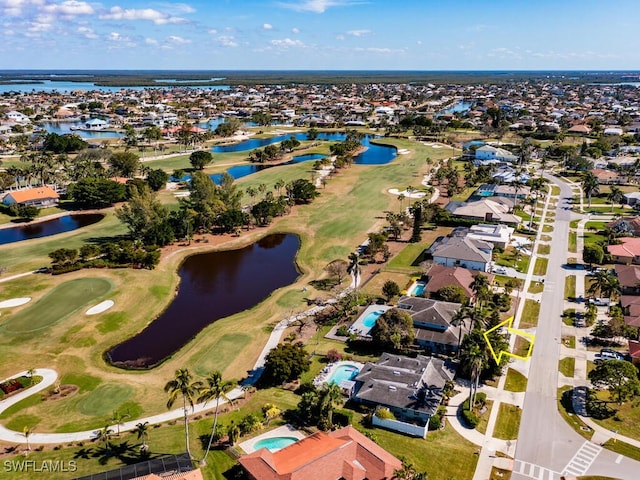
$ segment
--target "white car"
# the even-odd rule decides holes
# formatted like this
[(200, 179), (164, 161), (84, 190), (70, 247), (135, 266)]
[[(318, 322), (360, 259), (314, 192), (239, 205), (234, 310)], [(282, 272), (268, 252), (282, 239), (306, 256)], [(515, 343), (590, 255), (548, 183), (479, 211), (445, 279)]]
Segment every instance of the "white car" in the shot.
[(497, 266), (493, 268), (493, 273), (502, 274), (504, 275), (507, 274), (507, 270), (506, 267), (501, 266)]

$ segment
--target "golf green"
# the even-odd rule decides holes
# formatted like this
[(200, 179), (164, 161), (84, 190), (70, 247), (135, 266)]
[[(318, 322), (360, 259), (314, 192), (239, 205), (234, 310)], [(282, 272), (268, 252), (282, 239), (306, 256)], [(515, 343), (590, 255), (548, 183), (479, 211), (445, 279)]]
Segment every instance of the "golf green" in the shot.
[(40, 330), (54, 324), (109, 292), (112, 287), (111, 282), (103, 278), (84, 278), (69, 281), (57, 286), (32, 306), (10, 317), (4, 322), (0, 323), (0, 328), (9, 333), (28, 333)]

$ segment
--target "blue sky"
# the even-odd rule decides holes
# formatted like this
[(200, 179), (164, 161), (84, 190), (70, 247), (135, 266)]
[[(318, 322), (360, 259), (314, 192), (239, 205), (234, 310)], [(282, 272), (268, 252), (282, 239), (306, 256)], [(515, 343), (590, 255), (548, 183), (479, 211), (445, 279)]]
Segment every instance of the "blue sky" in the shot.
[(640, 69), (640, 53), (636, 23), (640, 15), (640, 0), (457, 0), (199, 0), (180, 2), (121, 0), (86, 1), (80, 0), (0, 0), (0, 69), (351, 69), (440, 70)]

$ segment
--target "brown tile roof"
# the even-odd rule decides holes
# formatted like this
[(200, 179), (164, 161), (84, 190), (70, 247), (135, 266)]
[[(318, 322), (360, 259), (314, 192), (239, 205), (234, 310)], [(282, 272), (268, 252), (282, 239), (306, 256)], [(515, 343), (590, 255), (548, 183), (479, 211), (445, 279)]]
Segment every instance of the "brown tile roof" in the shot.
[(13, 200), (17, 203), (21, 203), (34, 200), (39, 200), (51, 198), (56, 199), (60, 197), (52, 188), (48, 187), (39, 187), (37, 188), (32, 188), (28, 189), (9, 192), (9, 194)]
[(365, 478), (372, 480), (380, 480), (392, 477), (394, 470), (401, 468), (401, 462), (395, 457), (351, 427), (347, 427), (330, 433), (318, 432), (300, 441), (273, 453), (264, 448), (242, 457), (238, 460), (252, 478), (260, 480), (333, 480), (343, 477), (347, 480), (361, 480)]
[[(453, 285), (459, 286), (466, 292), (469, 297), (473, 297), (473, 292), (469, 285), (474, 281), (474, 277), (478, 271), (473, 271), (460, 267), (449, 267), (433, 264), (427, 273), (429, 280), (425, 288), (428, 293), (434, 293), (443, 287)], [(489, 273), (483, 274), (488, 277), (489, 283), (493, 283), (494, 275)]]
[(636, 288), (640, 286), (640, 266), (631, 265), (627, 265), (615, 264), (615, 271), (618, 278), (621, 286), (627, 288)]
[(635, 340), (630, 340), (628, 341), (629, 353), (632, 358), (640, 358), (640, 342)]

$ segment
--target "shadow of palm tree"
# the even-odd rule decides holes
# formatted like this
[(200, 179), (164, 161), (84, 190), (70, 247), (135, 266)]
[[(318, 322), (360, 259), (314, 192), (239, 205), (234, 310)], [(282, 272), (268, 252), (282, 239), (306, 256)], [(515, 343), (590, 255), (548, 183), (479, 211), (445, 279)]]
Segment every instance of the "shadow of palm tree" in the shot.
[(75, 453), (73, 458), (78, 459), (89, 459), (93, 456), (94, 450), (93, 448), (82, 448)]

